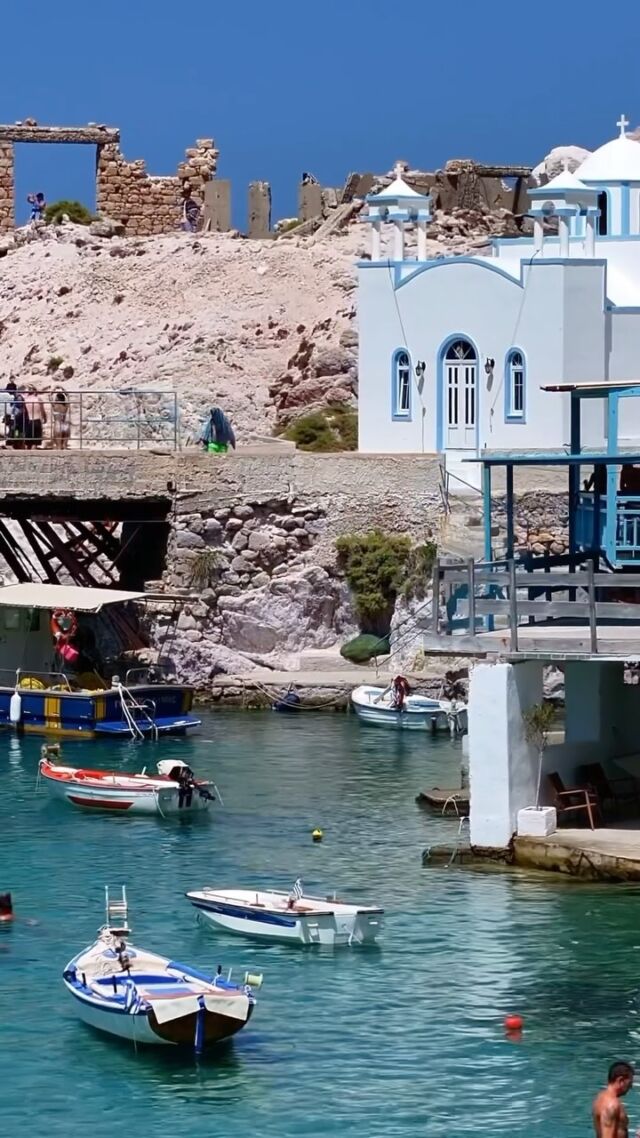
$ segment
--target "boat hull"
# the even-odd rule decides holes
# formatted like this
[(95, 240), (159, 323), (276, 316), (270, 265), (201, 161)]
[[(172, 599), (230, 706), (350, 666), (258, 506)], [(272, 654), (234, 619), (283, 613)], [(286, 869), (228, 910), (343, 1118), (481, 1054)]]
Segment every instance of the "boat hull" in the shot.
[(235, 984), (219, 975), (212, 977), (191, 967), (133, 945), (128, 939), (126, 903), (110, 906), (107, 898), (107, 913), (122, 919), (123, 927), (104, 926), (97, 941), (72, 959), (63, 972), (63, 982), (72, 999), (75, 1012), (82, 1022), (103, 1033), (139, 1044), (190, 1048), (198, 1055), (209, 1044), (218, 1043), (230, 1038), (243, 1028), (250, 1019), (256, 1000), (248, 984)]
[(145, 787), (136, 787), (132, 777), (130, 786), (122, 785), (127, 777), (106, 772), (94, 772), (97, 778), (90, 784), (86, 778), (62, 777), (49, 773), (51, 767), (44, 760), (40, 766), (40, 775), (52, 796), (78, 809), (90, 812), (105, 812), (152, 815), (163, 817), (174, 817), (201, 814), (208, 810), (211, 799), (200, 795), (196, 790), (182, 791), (175, 785), (162, 786), (159, 780)]
[(207, 812), (209, 802), (194, 794), (190, 802), (180, 805), (177, 793), (170, 791), (162, 791), (152, 794), (145, 794), (141, 792), (115, 791), (111, 788), (98, 789), (94, 791), (72, 786), (61, 787), (57, 784), (47, 782), (54, 797), (66, 801), (75, 808), (89, 812), (107, 812), (164, 816), (169, 817), (184, 816)]
[[(69, 691), (57, 689), (46, 689), (41, 686), (32, 688), (23, 687), (19, 689), (21, 708), (19, 723), (11, 723), (10, 706), (14, 688), (0, 687), (0, 725), (9, 726), (20, 732), (44, 734), (60, 737), (93, 737), (100, 734), (131, 739), (131, 730), (123, 711), (120, 693), (115, 689), (96, 691)], [(200, 724), (200, 720), (189, 714), (193, 700), (193, 689), (182, 685), (161, 684), (132, 687), (128, 690), (138, 703), (153, 706), (154, 726), (146, 715), (135, 713), (135, 719), (141, 735), (146, 738), (167, 734), (182, 735)]]
[(456, 734), (467, 731), (467, 709), (463, 705), (453, 708), (444, 701), (431, 700), (418, 696), (408, 696), (402, 709), (397, 709), (391, 705), (391, 700), (383, 698), (384, 688), (356, 688), (351, 697), (351, 705), (358, 718), (366, 724), (398, 730), (412, 730), (437, 734), (446, 732)]
[(342, 914), (334, 912), (306, 914), (301, 913), (264, 911), (259, 913), (226, 903), (194, 898), (188, 895), (200, 918), (207, 925), (231, 933), (257, 939), (307, 945), (338, 946), (375, 944), (383, 926), (383, 911), (366, 911)]
[[(197, 1015), (193, 1013), (167, 1023), (159, 1024), (153, 1011), (132, 1014), (96, 1007), (84, 1001), (70, 989), (74, 998), (74, 1006), (79, 1019), (85, 1024), (103, 1033), (124, 1039), (136, 1045), (169, 1046), (193, 1048), (197, 1024)], [(245, 1026), (251, 1017), (254, 1006), (250, 1004), (246, 1020), (237, 1020), (207, 1011), (204, 1019), (203, 1046), (211, 1046), (231, 1038)]]

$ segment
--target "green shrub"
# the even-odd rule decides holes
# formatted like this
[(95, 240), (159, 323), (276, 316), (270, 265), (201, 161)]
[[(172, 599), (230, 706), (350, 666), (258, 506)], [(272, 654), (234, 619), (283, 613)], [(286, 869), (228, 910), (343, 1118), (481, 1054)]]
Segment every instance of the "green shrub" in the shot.
[(390, 650), (389, 638), (369, 634), (360, 634), (343, 645), (340, 651), (342, 657), (354, 663), (366, 663), (376, 657), (389, 654)]
[(190, 579), (190, 586), (200, 590), (209, 588), (218, 577), (222, 568), (226, 563), (224, 556), (220, 551), (213, 549), (206, 549), (199, 552), (193, 561)]
[(61, 200), (47, 205), (45, 212), (45, 219), (48, 224), (60, 224), (65, 214), (74, 224), (88, 225), (94, 220), (94, 216), (88, 208), (78, 201)]
[(411, 540), (407, 536), (386, 534), (378, 529), (362, 535), (346, 535), (337, 539), (336, 544), (339, 566), (343, 569), (353, 597), (362, 632), (384, 637), (389, 635), (391, 620), (397, 595), (406, 578), (411, 551)]
[(437, 544), (430, 540), (423, 544), (413, 547), (408, 557), (406, 578), (402, 586), (402, 592), (405, 597), (423, 599), (431, 583), (433, 568), (437, 554)]
[(300, 450), (321, 453), (357, 450), (357, 414), (349, 405), (342, 403), (334, 403), (321, 410), (314, 411), (295, 420), (283, 432), (283, 437), (294, 442)]

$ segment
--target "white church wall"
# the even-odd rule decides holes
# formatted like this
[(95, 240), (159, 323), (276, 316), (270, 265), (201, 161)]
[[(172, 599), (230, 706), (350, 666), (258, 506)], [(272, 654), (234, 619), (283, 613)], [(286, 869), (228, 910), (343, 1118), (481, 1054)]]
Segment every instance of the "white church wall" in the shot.
[[(532, 276), (525, 291), (514, 281), (475, 262), (462, 259), (440, 263), (404, 283), (394, 295), (388, 267), (361, 269), (359, 294), (360, 376), (360, 449), (366, 452), (388, 451), (392, 453), (430, 451), (445, 446), (443, 423), (438, 430), (437, 415), (443, 416), (443, 369), (441, 361), (443, 345), (454, 335), (468, 337), (478, 350), (478, 446), (524, 449), (539, 446), (541, 436), (546, 446), (561, 445), (559, 416), (550, 415), (552, 397), (539, 392), (540, 382), (561, 381), (562, 339), (557, 313), (563, 300), (561, 272), (557, 266), (548, 266), (543, 280)], [(391, 410), (391, 362), (394, 350), (407, 346), (413, 365), (423, 359), (427, 368), (422, 396), (412, 379), (412, 413), (410, 421), (394, 422)], [(523, 420), (505, 423), (505, 360), (509, 349), (516, 347), (524, 353), (526, 366), (526, 405)], [(484, 362), (488, 356), (495, 360), (493, 378), (485, 375)], [(554, 426), (558, 437), (553, 441)]]
[[(359, 273), (358, 306), (359, 338), (359, 451), (367, 453), (433, 453), (436, 448), (435, 423), (436, 381), (435, 367), (422, 350), (422, 338), (417, 337), (409, 306), (396, 303), (393, 284), (393, 270), (382, 264), (375, 268), (363, 268)], [(394, 352), (402, 348), (407, 348), (411, 364), (411, 413), (404, 419), (393, 419), (392, 364)], [(418, 387), (414, 369), (417, 362), (423, 359), (428, 363), (422, 391)], [(421, 321), (426, 323), (426, 312)]]

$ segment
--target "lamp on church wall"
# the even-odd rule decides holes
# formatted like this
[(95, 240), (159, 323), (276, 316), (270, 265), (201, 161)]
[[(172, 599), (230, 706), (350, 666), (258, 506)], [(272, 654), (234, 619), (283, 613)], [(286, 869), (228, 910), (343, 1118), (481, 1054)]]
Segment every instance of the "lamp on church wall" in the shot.
[(415, 366), (415, 373), (417, 380), (417, 384), (419, 392), (422, 392), (424, 386), (424, 382), (426, 371), (426, 365), (425, 361), (418, 361)]
[(495, 359), (491, 357), (486, 357), (484, 365), (484, 369), (487, 376), (492, 376), (495, 366)]

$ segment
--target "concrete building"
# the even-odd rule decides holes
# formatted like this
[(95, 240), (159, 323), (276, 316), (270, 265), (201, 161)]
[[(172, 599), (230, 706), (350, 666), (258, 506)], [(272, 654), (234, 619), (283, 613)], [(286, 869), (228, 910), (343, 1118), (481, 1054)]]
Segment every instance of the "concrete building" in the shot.
[[(572, 384), (542, 393), (551, 403), (562, 394), (568, 404), (571, 446), (568, 450), (520, 453), (488, 451), (468, 465), (479, 465), (484, 496), (485, 554), (480, 562), (435, 565), (432, 609), (424, 645), (426, 652), (470, 657), (469, 726), (470, 840), (473, 847), (507, 850), (513, 841), (529, 840), (528, 857), (547, 856), (534, 843), (553, 839), (553, 858), (567, 831), (555, 827), (570, 825), (571, 847), (591, 851), (596, 826), (615, 848), (618, 834), (609, 834), (605, 824), (622, 820), (615, 810), (619, 780), (626, 780), (625, 804), (637, 818), (629, 830), (629, 814), (623, 816), (625, 841), (640, 877), (640, 685), (637, 681), (640, 644), (640, 445), (634, 452), (622, 447), (618, 429), (627, 405), (640, 406), (640, 383)], [(568, 548), (561, 556), (516, 548), (514, 471), (522, 467), (540, 470), (553, 464), (567, 479)], [(529, 713), (542, 708), (544, 670), (551, 665), (564, 673), (564, 705), (546, 739), (532, 737)], [(583, 446), (582, 427), (597, 418), (607, 424), (608, 446), (598, 451)], [(506, 512), (506, 555), (496, 558), (491, 547), (496, 512)], [(506, 496), (492, 497), (492, 472), (503, 472)]]
[[(400, 166), (394, 183), (380, 193), (368, 196), (365, 221), (371, 233), (371, 259), (359, 263), (359, 449), (367, 453), (443, 453), (451, 470), (467, 456), (494, 449), (525, 450), (566, 446), (570, 440), (569, 401), (565, 393), (543, 394), (542, 385), (614, 382), (638, 378), (640, 351), (640, 144), (626, 135), (627, 120), (621, 116), (618, 136), (591, 154), (573, 175), (566, 169), (546, 185), (529, 191), (534, 236), (493, 240), (490, 255), (426, 258), (431, 199), (415, 192), (403, 180)], [(584, 442), (598, 447), (606, 443), (607, 427), (594, 406), (584, 425)], [(640, 407), (626, 403), (619, 437), (622, 442), (640, 440)], [(405, 255), (409, 234), (416, 254)]]

